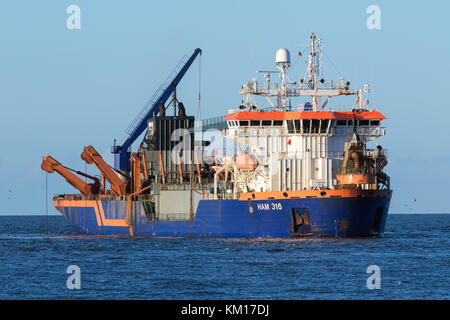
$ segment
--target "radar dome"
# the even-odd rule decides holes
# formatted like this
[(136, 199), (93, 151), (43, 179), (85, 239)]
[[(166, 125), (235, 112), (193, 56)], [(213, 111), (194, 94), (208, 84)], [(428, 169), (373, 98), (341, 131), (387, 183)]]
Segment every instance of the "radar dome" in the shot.
[(290, 64), (290, 55), (289, 51), (285, 48), (280, 48), (282, 49), (278, 49), (276, 53), (276, 64)]

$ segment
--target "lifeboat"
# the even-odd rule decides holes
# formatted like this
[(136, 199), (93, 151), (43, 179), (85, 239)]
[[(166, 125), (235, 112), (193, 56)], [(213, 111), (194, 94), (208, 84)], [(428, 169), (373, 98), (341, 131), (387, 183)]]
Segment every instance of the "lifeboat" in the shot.
[(365, 174), (346, 174), (338, 175), (340, 174), (336, 175), (336, 176), (338, 180), (341, 185), (352, 184), (374, 184), (375, 182), (375, 178), (373, 175)]
[(241, 171), (251, 171), (255, 170), (258, 165), (258, 161), (254, 155), (246, 153), (244, 153), (236, 156), (236, 158), (235, 163), (237, 168)]

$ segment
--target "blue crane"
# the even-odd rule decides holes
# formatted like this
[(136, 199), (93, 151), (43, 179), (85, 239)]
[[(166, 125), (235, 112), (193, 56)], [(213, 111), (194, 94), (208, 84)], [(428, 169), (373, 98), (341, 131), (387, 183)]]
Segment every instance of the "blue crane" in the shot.
[[(129, 135), (125, 142), (120, 146), (113, 145), (112, 152), (114, 155), (114, 168), (117, 170), (129, 170), (129, 162), (131, 153), (128, 149), (142, 133), (146, 129), (148, 120), (159, 113), (159, 109), (158, 107), (160, 103), (165, 103), (181, 80), (186, 72), (194, 61), (198, 55), (202, 53), (201, 49), (197, 48), (188, 60), (183, 64), (183, 60), (181, 61), (166, 81), (166, 82), (162, 84), (153, 97), (144, 107), (144, 108), (134, 121), (130, 125), (128, 131)], [(176, 73), (174, 77), (171, 76)]]

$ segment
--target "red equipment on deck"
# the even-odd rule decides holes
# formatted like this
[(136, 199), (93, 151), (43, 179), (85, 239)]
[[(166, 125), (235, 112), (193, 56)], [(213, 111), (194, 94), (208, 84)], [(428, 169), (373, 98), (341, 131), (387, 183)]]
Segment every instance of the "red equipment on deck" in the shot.
[[(120, 196), (128, 193), (128, 182), (123, 180), (119, 177), (120, 173), (113, 169), (107, 164), (96, 150), (91, 146), (86, 146), (80, 157), (89, 164), (94, 163), (99, 170), (106, 179), (110, 184), (111, 189), (115, 194)], [(125, 175), (121, 175), (126, 179), (128, 180)]]
[(59, 173), (63, 177), (74, 187), (80, 191), (84, 195), (92, 195), (100, 193), (100, 183), (99, 179), (78, 171), (74, 171), (78, 174), (86, 177), (90, 179), (94, 180), (94, 183), (87, 183), (70, 171), (72, 170), (65, 167), (53, 158), (48, 155), (43, 157), (43, 160), (41, 166), (42, 170), (51, 173), (55, 171)]

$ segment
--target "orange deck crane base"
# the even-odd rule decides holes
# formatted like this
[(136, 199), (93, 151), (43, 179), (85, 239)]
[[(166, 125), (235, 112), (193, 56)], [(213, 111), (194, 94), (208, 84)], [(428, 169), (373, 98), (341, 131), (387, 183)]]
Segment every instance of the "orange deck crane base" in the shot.
[(112, 191), (118, 195), (123, 195), (127, 194), (128, 183), (122, 180), (118, 175), (118, 173), (107, 164), (96, 150), (91, 146), (86, 146), (81, 154), (81, 158), (89, 164), (94, 163), (102, 174), (110, 184)]

